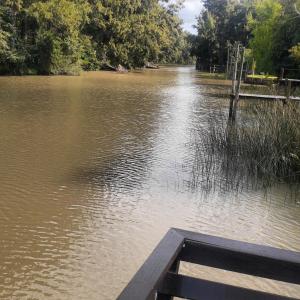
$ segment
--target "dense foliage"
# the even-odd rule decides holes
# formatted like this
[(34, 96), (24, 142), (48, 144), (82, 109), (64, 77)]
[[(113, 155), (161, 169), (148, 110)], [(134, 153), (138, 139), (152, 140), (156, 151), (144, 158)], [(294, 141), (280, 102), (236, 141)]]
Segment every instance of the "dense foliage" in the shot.
[(293, 69), (299, 68), (300, 64), (300, 14), (299, 10), (300, 4), (300, 0), (204, 0), (204, 8), (199, 17), (197, 25), (198, 34), (193, 49), (193, 53), (198, 57), (198, 67), (202, 69), (206, 69), (213, 64), (223, 66), (226, 64), (228, 44), (232, 44), (235, 41), (239, 41), (252, 51), (247, 56), (255, 61), (256, 71), (270, 73), (278, 73), (281, 67), (287, 67)]
[(0, 73), (5, 74), (77, 74), (81, 69), (88, 70), (94, 70), (100, 68), (104, 63), (116, 66), (120, 64), (128, 68), (142, 67), (148, 62), (172, 62), (180, 63), (191, 58), (187, 53), (190, 46), (189, 38), (182, 30), (178, 12), (182, 5), (181, 1), (174, 2), (153, 0), (0, 0)]

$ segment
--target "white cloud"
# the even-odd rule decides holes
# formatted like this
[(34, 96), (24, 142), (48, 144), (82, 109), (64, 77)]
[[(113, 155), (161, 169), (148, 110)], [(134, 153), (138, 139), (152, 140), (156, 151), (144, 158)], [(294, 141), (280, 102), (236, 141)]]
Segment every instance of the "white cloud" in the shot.
[(196, 24), (196, 18), (199, 14), (201, 10), (203, 5), (201, 0), (185, 0), (184, 4), (184, 8), (181, 10), (180, 15), (180, 16), (183, 20), (183, 28), (187, 31), (192, 33), (196, 33), (196, 30), (192, 26)]

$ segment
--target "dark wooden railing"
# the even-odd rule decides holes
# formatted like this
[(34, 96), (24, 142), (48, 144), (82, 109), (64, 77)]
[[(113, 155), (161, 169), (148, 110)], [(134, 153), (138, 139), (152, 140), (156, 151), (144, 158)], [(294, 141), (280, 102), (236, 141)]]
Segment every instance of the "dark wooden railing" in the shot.
[(178, 229), (170, 229), (168, 232), (133, 278), (117, 299), (122, 300), (169, 300), (175, 297), (196, 300), (200, 299), (213, 300), (273, 300), (296, 299), (229, 285), (185, 276), (178, 274), (179, 266), (180, 261), (188, 262), (220, 269), (227, 270), (300, 285), (300, 253), (271, 247), (258, 245), (206, 235)]

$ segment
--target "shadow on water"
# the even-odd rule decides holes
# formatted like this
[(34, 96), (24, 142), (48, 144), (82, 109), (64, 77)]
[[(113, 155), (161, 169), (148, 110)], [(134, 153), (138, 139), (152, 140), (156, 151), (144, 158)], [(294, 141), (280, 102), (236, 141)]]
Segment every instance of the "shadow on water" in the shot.
[(93, 166), (83, 166), (77, 169), (72, 173), (70, 177), (73, 183), (79, 183), (88, 184), (90, 183), (95, 184), (99, 187), (103, 187), (109, 185), (122, 185), (122, 190), (130, 190), (139, 186), (143, 182), (144, 178), (147, 174), (147, 166), (149, 162), (150, 157), (145, 156), (145, 154), (138, 153), (126, 154), (121, 153), (114, 157), (111, 157), (106, 160), (97, 163)]

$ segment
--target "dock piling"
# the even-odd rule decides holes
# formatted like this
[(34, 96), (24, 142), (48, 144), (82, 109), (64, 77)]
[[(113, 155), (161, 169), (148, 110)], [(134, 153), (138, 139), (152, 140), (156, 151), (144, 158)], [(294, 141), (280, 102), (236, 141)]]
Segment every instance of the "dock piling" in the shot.
[(233, 105), (232, 120), (235, 121), (236, 117), (236, 115), (239, 99), (240, 90), (242, 78), (244, 63), (245, 48), (243, 46), (242, 48), (241, 60), (240, 67), (238, 81), (235, 93), (234, 102), (233, 100)]

